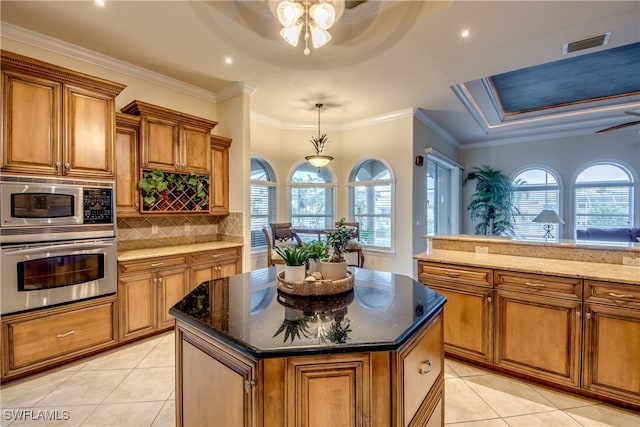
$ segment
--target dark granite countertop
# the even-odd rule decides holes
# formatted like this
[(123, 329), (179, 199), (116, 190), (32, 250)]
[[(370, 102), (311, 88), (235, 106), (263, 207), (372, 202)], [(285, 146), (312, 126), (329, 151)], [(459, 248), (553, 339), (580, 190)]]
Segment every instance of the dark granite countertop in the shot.
[(238, 350), (257, 358), (264, 358), (364, 351), (386, 351), (398, 349), (413, 333), (432, 318), (444, 306), (445, 298), (408, 276), (370, 270), (353, 268), (355, 279), (353, 291), (330, 297), (293, 297), (277, 290), (276, 268), (272, 267), (202, 283), (170, 310), (170, 314), (208, 334), (225, 342)]

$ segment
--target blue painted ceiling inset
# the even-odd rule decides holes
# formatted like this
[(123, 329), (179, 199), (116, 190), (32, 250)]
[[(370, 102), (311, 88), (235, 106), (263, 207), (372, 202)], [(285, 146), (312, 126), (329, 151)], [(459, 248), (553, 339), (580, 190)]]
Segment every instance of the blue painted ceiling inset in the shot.
[(489, 77), (495, 91), (495, 95), (502, 107), (503, 113), (507, 115), (549, 108), (624, 95), (640, 93), (640, 42), (628, 45), (526, 68)]

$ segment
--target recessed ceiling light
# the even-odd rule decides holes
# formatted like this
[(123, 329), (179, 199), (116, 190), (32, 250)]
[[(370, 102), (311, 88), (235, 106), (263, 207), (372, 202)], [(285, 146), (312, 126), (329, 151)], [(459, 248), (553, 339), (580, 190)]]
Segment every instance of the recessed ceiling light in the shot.
[(225, 57), (225, 64), (229, 65), (233, 63), (233, 59), (230, 57)]
[(105, 5), (105, 1), (103, 0), (94, 0), (94, 3), (98, 6), (103, 7)]
[(460, 34), (461, 38), (465, 39), (469, 37), (470, 36), (470, 32), (469, 29), (463, 29)]

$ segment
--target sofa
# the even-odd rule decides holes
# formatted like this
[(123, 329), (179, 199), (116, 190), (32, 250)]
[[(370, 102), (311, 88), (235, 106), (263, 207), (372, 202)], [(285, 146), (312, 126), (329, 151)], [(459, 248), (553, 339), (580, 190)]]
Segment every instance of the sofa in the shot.
[(604, 241), (617, 242), (640, 242), (640, 228), (607, 228), (589, 227), (585, 229), (576, 229), (576, 239), (579, 240)]

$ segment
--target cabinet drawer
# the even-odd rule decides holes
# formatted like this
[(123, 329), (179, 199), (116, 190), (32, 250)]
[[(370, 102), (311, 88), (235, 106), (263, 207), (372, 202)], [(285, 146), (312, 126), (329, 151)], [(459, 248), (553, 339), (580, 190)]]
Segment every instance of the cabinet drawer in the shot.
[(420, 261), (418, 268), (418, 275), (420, 283), (427, 284), (432, 280), (469, 284), (477, 286), (492, 287), (492, 269), (465, 267), (454, 265), (425, 262)]
[(585, 281), (585, 302), (590, 303), (599, 303), (613, 305), (621, 307), (640, 309), (640, 286), (636, 285), (614, 283), (602, 282)]
[(578, 300), (582, 299), (582, 279), (577, 279), (551, 276), (503, 271), (494, 271), (494, 284), (497, 290), (511, 290), (511, 291), (532, 293), (562, 298), (566, 298)]
[(187, 265), (187, 254), (182, 256), (179, 256), (163, 258), (151, 258), (142, 260), (119, 262), (119, 271), (121, 274), (141, 271), (150, 271), (162, 269), (175, 266)]
[(443, 332), (442, 315), (432, 321), (428, 328), (417, 341), (413, 347), (408, 348), (408, 352), (402, 356), (404, 408), (404, 425), (408, 425), (435, 383), (441, 377), (443, 362), (442, 348), (443, 338)]
[(47, 361), (53, 358), (115, 341), (114, 326), (114, 305), (112, 301), (101, 304), (78, 309), (68, 309), (73, 311), (8, 323), (8, 332), (10, 341), (12, 345), (10, 355), (9, 368), (13, 370), (39, 362)]
[(221, 249), (203, 252), (199, 252), (191, 254), (191, 264), (207, 263), (216, 262), (225, 260), (236, 259), (240, 256), (239, 252), (239, 248), (224, 248), (226, 249)]

